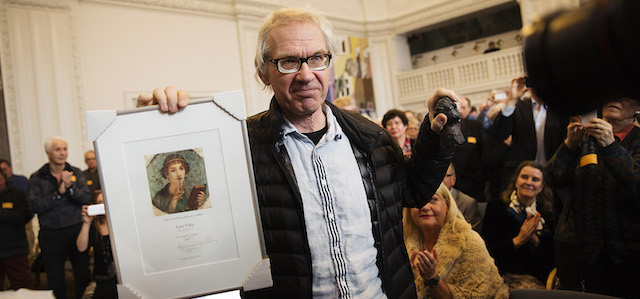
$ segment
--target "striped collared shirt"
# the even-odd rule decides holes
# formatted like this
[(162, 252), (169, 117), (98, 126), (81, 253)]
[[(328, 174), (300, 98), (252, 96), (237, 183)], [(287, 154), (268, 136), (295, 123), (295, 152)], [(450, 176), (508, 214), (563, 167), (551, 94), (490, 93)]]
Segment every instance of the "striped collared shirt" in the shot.
[(377, 251), (374, 245), (370, 212), (362, 179), (350, 142), (340, 127), (330, 108), (324, 107), (327, 118), (327, 132), (315, 146), (311, 140), (301, 133), (287, 120), (283, 126), (284, 144), (290, 157), (302, 199), (305, 222), (312, 260), (313, 282), (313, 297), (354, 298), (385, 298), (378, 275), (379, 270), (376, 264)]

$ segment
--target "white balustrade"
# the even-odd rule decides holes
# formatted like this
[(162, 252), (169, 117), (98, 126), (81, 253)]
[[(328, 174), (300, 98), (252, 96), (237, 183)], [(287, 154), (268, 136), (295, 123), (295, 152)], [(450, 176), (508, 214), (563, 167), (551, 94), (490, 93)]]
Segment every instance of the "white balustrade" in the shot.
[(511, 79), (524, 74), (524, 65), (522, 47), (516, 47), (453, 61), (400, 73), (396, 76), (398, 104), (403, 106), (426, 100), (424, 96), (429, 96), (439, 88), (443, 87), (454, 90), (459, 94), (475, 93), (508, 86)]

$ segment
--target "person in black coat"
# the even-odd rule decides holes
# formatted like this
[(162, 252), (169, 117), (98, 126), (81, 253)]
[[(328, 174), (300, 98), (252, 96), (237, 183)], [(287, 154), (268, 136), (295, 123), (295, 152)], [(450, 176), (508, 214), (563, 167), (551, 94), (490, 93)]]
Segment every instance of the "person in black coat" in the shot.
[(68, 258), (73, 268), (75, 284), (75, 294), (79, 299), (89, 282), (90, 277), (89, 264), (89, 255), (78, 251), (75, 247), (75, 240), (82, 226), (82, 205), (90, 203), (90, 192), (82, 171), (66, 162), (68, 155), (68, 143), (64, 138), (57, 136), (48, 138), (45, 142), (45, 149), (49, 162), (44, 165), (30, 177), (27, 198), (30, 210), (38, 215), (40, 230), (38, 238), (47, 278), (48, 287), (52, 289), (56, 298), (64, 298), (67, 293), (65, 275), (65, 263)]
[(484, 168), (484, 164), (482, 161), (485, 138), (485, 133), (481, 121), (469, 118), (469, 112), (471, 111), (469, 99), (462, 97), (459, 103), (459, 108), (461, 115), (461, 130), (465, 138), (465, 142), (457, 148), (453, 159), (453, 163), (455, 167), (457, 179), (455, 184), (455, 188), (481, 202), (486, 201), (484, 194), (485, 183)]
[(28, 263), (27, 256), (29, 252), (29, 248), (25, 228), (25, 224), (29, 222), (33, 215), (29, 210), (25, 192), (15, 187), (7, 186), (7, 182), (4, 173), (0, 172), (0, 281), (0, 290), (3, 290), (5, 275), (9, 280), (11, 289), (27, 288), (32, 289), (35, 287)]
[[(494, 140), (488, 144), (492, 145), (490, 151), (498, 154), (492, 155), (497, 160), (487, 159), (486, 168), (492, 168), (504, 164), (501, 184), (499, 190), (505, 190), (515, 169), (522, 161), (533, 160), (543, 165), (550, 159), (566, 137), (566, 127), (569, 121), (565, 117), (561, 117), (547, 107), (541, 98), (536, 96), (535, 91), (526, 86), (525, 77), (519, 77), (512, 80), (510, 92), (505, 107), (495, 120), (489, 136)], [(531, 98), (522, 98), (527, 91), (531, 91)]]
[(492, 200), (488, 204), (483, 224), (483, 235), (487, 243), (489, 251), (494, 258), (501, 274), (529, 274), (546, 283), (546, 279), (554, 264), (552, 201), (553, 193), (546, 183), (543, 166), (534, 161), (524, 161), (517, 168), (515, 174), (499, 200)]

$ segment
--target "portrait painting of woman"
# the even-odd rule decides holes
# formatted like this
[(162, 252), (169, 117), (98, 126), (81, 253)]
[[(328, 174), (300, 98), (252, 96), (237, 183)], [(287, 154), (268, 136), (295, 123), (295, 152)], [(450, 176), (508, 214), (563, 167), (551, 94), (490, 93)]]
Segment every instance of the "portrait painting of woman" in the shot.
[[(204, 168), (201, 157), (192, 150), (160, 154), (154, 155), (150, 163), (147, 168), (150, 175), (150, 186), (152, 197), (152, 203), (154, 207), (154, 216), (163, 215), (201, 209), (210, 208), (211, 206), (206, 193), (206, 178), (204, 175)], [(192, 170), (194, 162), (199, 164), (197, 174), (194, 174)]]

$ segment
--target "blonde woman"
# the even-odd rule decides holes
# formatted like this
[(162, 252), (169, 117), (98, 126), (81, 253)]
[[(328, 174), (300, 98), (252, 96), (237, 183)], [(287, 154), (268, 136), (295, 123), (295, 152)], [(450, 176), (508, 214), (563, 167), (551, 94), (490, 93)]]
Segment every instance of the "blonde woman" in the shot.
[(403, 219), (405, 245), (411, 261), (418, 298), (492, 298), (504, 283), (487, 249), (483, 240), (477, 232), (473, 231), (456, 205), (446, 186), (442, 183), (429, 202), (421, 208), (404, 208)]

